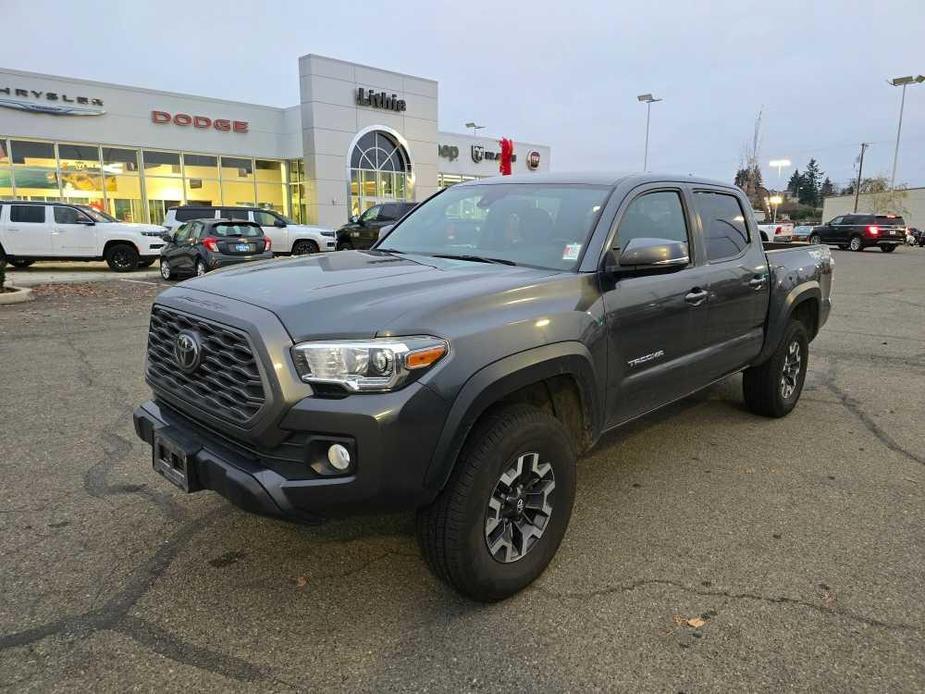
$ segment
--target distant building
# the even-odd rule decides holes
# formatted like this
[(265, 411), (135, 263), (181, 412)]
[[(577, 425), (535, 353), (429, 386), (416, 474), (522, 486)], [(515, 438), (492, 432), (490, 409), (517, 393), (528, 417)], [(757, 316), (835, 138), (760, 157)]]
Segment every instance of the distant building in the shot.
[[(905, 209), (900, 211), (908, 226), (925, 229), (925, 187), (908, 188), (902, 203)], [(854, 195), (842, 195), (825, 198), (824, 203), (822, 221), (826, 222), (837, 216), (854, 211)], [(857, 212), (876, 212), (881, 211), (872, 209), (872, 203), (875, 198), (874, 194), (860, 194), (858, 202)]]

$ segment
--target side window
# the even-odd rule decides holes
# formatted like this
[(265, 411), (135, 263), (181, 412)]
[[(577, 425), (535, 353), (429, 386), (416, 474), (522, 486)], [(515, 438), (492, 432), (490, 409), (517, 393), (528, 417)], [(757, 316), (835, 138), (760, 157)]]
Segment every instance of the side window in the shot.
[(220, 217), (228, 219), (248, 221), (248, 210), (224, 208), (221, 211)]
[(829, 225), (839, 225), (844, 223), (844, 218), (845, 217), (841, 216), (833, 219), (829, 222)]
[(268, 212), (257, 210), (254, 213), (254, 221), (261, 226), (274, 226), (277, 221), (277, 217)]
[(194, 222), (190, 224), (186, 224), (180, 227), (177, 232), (175, 239), (175, 242), (178, 244), (186, 242), (189, 239), (192, 227), (194, 226)]
[(362, 215), (360, 219), (365, 222), (368, 222), (376, 220), (379, 217), (382, 205), (377, 205), (370, 208), (365, 212)]
[(176, 221), (188, 221), (193, 219), (214, 216), (214, 210), (206, 208), (178, 208), (176, 212)]
[(632, 240), (638, 238), (657, 238), (688, 243), (688, 232), (680, 193), (676, 191), (659, 191), (641, 195), (632, 201), (621, 219), (614, 243), (614, 251), (618, 253)]
[(45, 206), (39, 205), (12, 205), (10, 212), (10, 222), (31, 223), (43, 223), (45, 220)]
[(88, 217), (79, 211), (70, 207), (56, 206), (54, 209), (55, 222), (59, 224), (70, 224), (85, 223), (91, 221)]
[(745, 216), (738, 199), (734, 196), (729, 194), (699, 191), (694, 193), (694, 197), (703, 228), (708, 261), (715, 261), (735, 257), (744, 251), (748, 244), (749, 239)]

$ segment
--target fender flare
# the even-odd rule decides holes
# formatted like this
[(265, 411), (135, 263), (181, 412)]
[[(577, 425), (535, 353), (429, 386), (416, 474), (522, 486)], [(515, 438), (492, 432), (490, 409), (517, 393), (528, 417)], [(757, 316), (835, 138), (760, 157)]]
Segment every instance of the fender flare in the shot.
[(600, 406), (592, 357), (586, 346), (580, 342), (568, 341), (545, 345), (508, 356), (484, 367), (469, 378), (457, 394), (446, 419), (424, 479), (424, 487), (438, 491), (447, 483), (459, 453), (472, 427), (481, 415), (495, 402), (520, 389), (555, 376), (571, 375), (577, 383), (586, 424), (590, 425), (592, 438), (596, 437), (600, 429)]
[(816, 300), (821, 307), (822, 293), (819, 281), (813, 280), (802, 283), (790, 290), (781, 303), (775, 307), (772, 303), (772, 308), (769, 312), (767, 323), (767, 335), (763, 349), (752, 363), (760, 364), (769, 359), (779, 346), (784, 334), (784, 329), (797, 307), (809, 300)]

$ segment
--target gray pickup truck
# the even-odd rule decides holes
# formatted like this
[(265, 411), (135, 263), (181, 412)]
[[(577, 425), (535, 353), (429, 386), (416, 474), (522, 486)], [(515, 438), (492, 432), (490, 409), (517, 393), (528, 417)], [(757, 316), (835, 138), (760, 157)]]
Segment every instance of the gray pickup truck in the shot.
[(160, 294), (153, 304), (145, 370), (154, 397), (134, 411), (136, 433), (153, 447), (153, 469), (187, 492), (211, 489), (247, 511), (306, 522), (347, 514), (415, 510), (422, 555), (440, 578), (474, 600), (500, 600), (525, 587), (547, 567), (565, 534), (575, 493), (577, 458), (606, 432), (740, 371), (746, 405), (757, 414), (781, 418), (797, 404), (806, 374), (809, 345), (829, 316), (832, 264), (828, 248), (817, 244), (762, 244), (747, 198), (735, 186), (687, 177), (534, 174), (459, 184), (434, 195), (397, 224), (373, 249), (250, 264), (185, 282)]

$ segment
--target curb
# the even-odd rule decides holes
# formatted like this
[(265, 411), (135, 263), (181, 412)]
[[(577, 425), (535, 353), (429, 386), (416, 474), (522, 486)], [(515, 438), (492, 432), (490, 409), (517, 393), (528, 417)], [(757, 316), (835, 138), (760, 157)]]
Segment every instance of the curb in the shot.
[(5, 288), (13, 292), (0, 292), (0, 305), (5, 305), (22, 303), (34, 300), (32, 288), (18, 287), (7, 284)]

